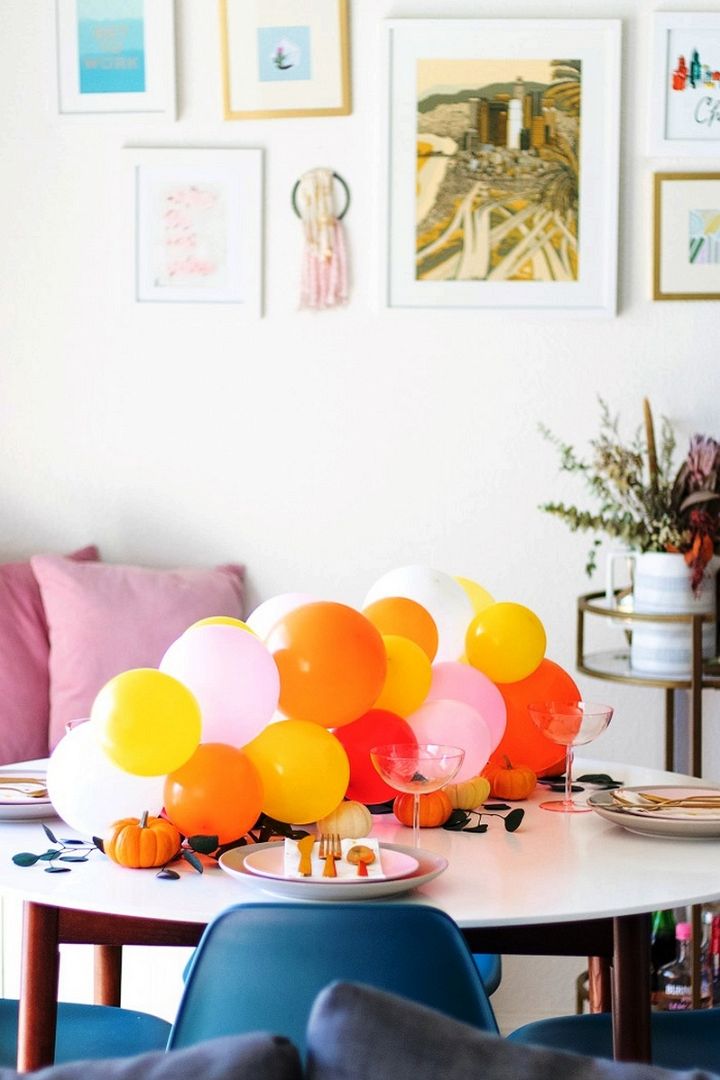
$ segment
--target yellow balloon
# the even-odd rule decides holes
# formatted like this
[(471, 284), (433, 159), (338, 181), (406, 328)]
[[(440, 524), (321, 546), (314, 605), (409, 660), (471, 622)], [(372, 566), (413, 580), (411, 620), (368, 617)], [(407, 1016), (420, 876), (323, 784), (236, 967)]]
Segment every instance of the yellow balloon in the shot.
[(162, 775), (176, 770), (192, 756), (199, 744), (201, 733), (201, 710), (193, 694), (182, 682), (167, 674), (150, 668), (129, 670), (111, 679), (99, 692), (92, 706), (90, 718), (95, 727), (99, 744), (114, 764), (128, 773), (144, 776)]
[(461, 586), (470, 600), (476, 615), (495, 602), (494, 598), (488, 591), (478, 584), (470, 579), (462, 577), (456, 577), (455, 579)]
[(414, 712), (425, 700), (430, 689), (432, 678), (432, 664), (427, 654), (416, 642), (398, 635), (382, 635), (387, 657), (387, 672), (383, 688), (373, 707), (386, 710), (404, 718)]
[(349, 761), (344, 748), (336, 737), (324, 727), (309, 721), (290, 719), (270, 724), (243, 749), (260, 774), (265, 794), (262, 809), (269, 816), (279, 821), (296, 824), (304, 824), (315, 821), (329, 814), (343, 799), (349, 782)]
[(207, 625), (231, 625), (247, 631), (256, 636), (254, 630), (243, 621), (234, 617), (222, 616), (215, 616), (201, 619), (192, 624), (189, 629)]
[(466, 639), (466, 652), (470, 664), (482, 672), (495, 683), (512, 683), (526, 678), (537, 669), (544, 657), (546, 646), (546, 634), (542, 623), (536, 614), (526, 607), (516, 603), (503, 602), (492, 604), (475, 616), (468, 629)]

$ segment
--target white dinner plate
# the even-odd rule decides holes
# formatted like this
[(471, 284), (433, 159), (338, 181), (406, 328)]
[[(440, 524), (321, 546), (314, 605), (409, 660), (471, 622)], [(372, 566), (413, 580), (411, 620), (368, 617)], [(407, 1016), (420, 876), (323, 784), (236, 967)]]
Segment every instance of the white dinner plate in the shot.
[[(10, 790), (10, 785), (6, 783), (0, 784), (0, 821), (26, 821), (54, 817), (55, 813), (49, 798), (32, 796), (30, 792), (45, 784), (46, 772), (34, 769), (24, 770), (16, 769), (10, 770), (0, 769), (0, 777), (4, 782), (17, 778), (17, 787), (27, 790), (26, 794), (22, 791)], [(23, 778), (31, 778), (38, 783), (24, 783)]]
[[(284, 880), (291, 880), (284, 874), (284, 845), (280, 845), (261, 850), (256, 845), (245, 857), (244, 866), (252, 873), (265, 877)], [(389, 850), (380, 845), (382, 877), (376, 877), (372, 880), (392, 880), (409, 876), (418, 869), (418, 859), (404, 852)], [(368, 884), (368, 879), (353, 872), (352, 876), (344, 876), (341, 883), (353, 886)], [(337, 878), (316, 876), (311, 880), (325, 887), (339, 883)], [(300, 878), (291, 878), (303, 883)]]
[[(686, 810), (643, 811), (636, 808), (622, 808), (613, 801), (611, 790), (593, 793), (587, 800), (589, 806), (603, 818), (622, 828), (641, 835), (667, 838), (671, 837), (693, 839), (720, 837), (720, 813), (713, 812), (709, 817), (706, 810), (702, 817), (699, 810), (696, 815)], [(641, 785), (627, 788), (627, 792), (647, 792), (671, 798), (680, 798), (690, 794), (705, 794), (720, 795), (720, 788)]]
[(219, 860), (220, 867), (228, 874), (260, 888), (264, 891), (291, 898), (333, 901), (370, 899), (394, 895), (410, 891), (430, 882), (447, 868), (448, 862), (445, 857), (425, 850), (392, 844), (380, 843), (384, 866), (386, 853), (396, 852), (416, 860), (416, 869), (405, 876), (395, 878), (346, 880), (328, 879), (294, 879), (261, 876), (245, 865), (247, 858), (261, 856), (263, 852), (270, 851), (275, 867), (282, 867), (284, 858), (284, 841), (274, 841), (269, 843), (235, 848), (223, 854)]

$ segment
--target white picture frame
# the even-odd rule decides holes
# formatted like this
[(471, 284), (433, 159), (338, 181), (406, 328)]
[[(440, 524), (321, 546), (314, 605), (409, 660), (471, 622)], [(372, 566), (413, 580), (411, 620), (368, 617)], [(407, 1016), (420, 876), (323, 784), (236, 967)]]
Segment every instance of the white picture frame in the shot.
[(171, 121), (176, 120), (176, 91), (173, 0), (56, 0), (57, 109), (60, 115), (143, 114)]
[[(653, 20), (653, 62), (649, 104), (650, 118), (648, 151), (651, 155), (670, 157), (720, 157), (720, 14), (710, 12), (694, 13), (690, 12), (668, 13), (655, 13)], [(706, 80), (707, 73), (719, 77)]]
[[(385, 24), (387, 198), (383, 301), (388, 308), (475, 308), (484, 310), (609, 317), (616, 313), (621, 22), (617, 20), (390, 19)], [(551, 173), (565, 186), (552, 200), (568, 207), (543, 226)], [(515, 216), (511, 179), (530, 209), (524, 218)], [(519, 238), (510, 262), (504, 262), (509, 231)], [(514, 169), (527, 170), (528, 183), (512, 178)], [(434, 171), (424, 185), (419, 178), (429, 163)], [(495, 193), (503, 187), (511, 193), (505, 198)], [(527, 239), (538, 228), (538, 241)]]
[(260, 149), (129, 149), (134, 199), (134, 293), (136, 302), (228, 303), (254, 318), (262, 315), (263, 153)]

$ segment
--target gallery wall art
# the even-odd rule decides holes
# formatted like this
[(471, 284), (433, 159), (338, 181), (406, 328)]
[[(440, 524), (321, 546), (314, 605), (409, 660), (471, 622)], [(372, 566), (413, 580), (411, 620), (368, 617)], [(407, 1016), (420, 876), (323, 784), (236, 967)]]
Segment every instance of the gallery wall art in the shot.
[(657, 173), (654, 179), (654, 300), (720, 300), (720, 173)]
[(654, 16), (654, 62), (650, 91), (650, 152), (658, 155), (673, 156), (720, 156), (720, 13), (680, 13), (659, 13)]
[(351, 111), (348, 11), (347, 0), (264, 0), (260, 3), (249, 3), (244, 0), (219, 0), (224, 112), (226, 120), (343, 115)]
[(388, 183), (386, 303), (391, 307), (476, 307), (607, 315), (615, 312), (620, 58), (620, 23), (616, 20), (389, 20), (387, 26), (387, 118)]
[(135, 299), (140, 302), (233, 303), (256, 317), (262, 313), (262, 151), (251, 149), (129, 149), (133, 176), (135, 224)]
[(62, 114), (144, 113), (174, 120), (176, 109), (174, 37), (174, 12), (172, 0), (56, 0), (56, 31), (58, 110)]

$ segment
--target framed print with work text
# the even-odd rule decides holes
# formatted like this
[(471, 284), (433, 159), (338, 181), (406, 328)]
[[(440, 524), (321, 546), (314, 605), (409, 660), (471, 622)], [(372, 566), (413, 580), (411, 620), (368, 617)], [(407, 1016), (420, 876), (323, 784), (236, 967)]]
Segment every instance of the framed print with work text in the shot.
[(720, 13), (659, 13), (654, 16), (654, 61), (650, 95), (650, 153), (661, 156), (720, 156)]
[(654, 253), (653, 298), (657, 300), (720, 300), (720, 173), (657, 173), (654, 179)]
[(387, 245), (385, 299), (389, 307), (477, 308), (608, 316), (616, 312), (616, 284), (620, 61), (620, 24), (618, 20), (422, 20), (387, 21)]
[(226, 120), (343, 115), (350, 113), (350, 82), (348, 0), (219, 0), (221, 32), (224, 113)]
[(169, 0), (56, 0), (56, 24), (58, 109), (61, 114), (133, 113), (154, 115), (174, 120), (176, 109), (173, 1)]
[(262, 150), (250, 149), (182, 149), (131, 149), (135, 202), (135, 299), (141, 302), (231, 303), (257, 318), (262, 310)]

